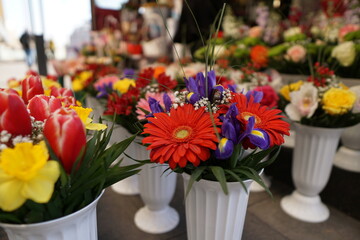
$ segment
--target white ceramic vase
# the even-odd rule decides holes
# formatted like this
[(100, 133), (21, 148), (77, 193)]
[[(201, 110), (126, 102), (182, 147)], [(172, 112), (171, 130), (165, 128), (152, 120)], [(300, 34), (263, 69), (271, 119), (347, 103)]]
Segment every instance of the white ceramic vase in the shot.
[(53, 220), (40, 223), (30, 224), (10, 224), (0, 223), (0, 227), (4, 229), (8, 236), (8, 240), (77, 240), (81, 239), (94, 240), (98, 240), (97, 229), (96, 207), (99, 200), (103, 193), (100, 196), (87, 206), (72, 214)]
[[(137, 227), (145, 232), (153, 234), (159, 234), (171, 231), (179, 224), (179, 215), (175, 209), (169, 206), (169, 204), (175, 194), (177, 174), (171, 171), (163, 172), (170, 166), (162, 164), (147, 164), (143, 166), (139, 176), (139, 185), (140, 195), (145, 205), (145, 206), (140, 209), (136, 212), (134, 220)], [(149, 153), (144, 146), (138, 144), (138, 148), (135, 155), (137, 159), (142, 160), (149, 159)]]
[(292, 176), (296, 189), (291, 195), (284, 197), (281, 201), (281, 207), (286, 213), (295, 218), (307, 222), (321, 222), (327, 220), (329, 216), (329, 210), (321, 201), (319, 194), (324, 188), (329, 180), (334, 158), (341, 134), (343, 130), (342, 128), (321, 128), (295, 124), (296, 131), (295, 146), (293, 154)]
[[(229, 192), (227, 196), (224, 194), (219, 182), (204, 180), (203, 179), (194, 183), (185, 201), (187, 233), (188, 240), (241, 240), (247, 207), (248, 199), (248, 195), (240, 183), (236, 182), (227, 183)], [(188, 174), (183, 174), (185, 192), (190, 178)], [(244, 182), (248, 190), (252, 182), (251, 179)]]
[(360, 172), (360, 124), (356, 125), (345, 129), (341, 136), (341, 140), (342, 144), (335, 156), (334, 165), (342, 169), (354, 172)]
[[(112, 190), (116, 192), (117, 193), (125, 195), (135, 195), (139, 194), (138, 175), (134, 175), (132, 176), (122, 180), (117, 183), (116, 183), (111, 186)], [(109, 144), (112, 145), (112, 144), (120, 142), (131, 136), (132, 136), (125, 128), (120, 125), (116, 124), (114, 127)], [(128, 147), (125, 152), (125, 153), (134, 158), (135, 154), (137, 150), (137, 147), (136, 138)], [(125, 166), (137, 163), (131, 159), (123, 154), (121, 155), (120, 155), (118, 160), (122, 159), (123, 158), (121, 165), (121, 166)]]

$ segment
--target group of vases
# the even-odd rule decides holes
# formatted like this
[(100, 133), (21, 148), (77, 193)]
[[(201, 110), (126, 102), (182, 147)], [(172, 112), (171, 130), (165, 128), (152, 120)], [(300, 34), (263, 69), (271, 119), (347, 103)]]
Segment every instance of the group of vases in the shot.
[[(343, 160), (344, 153), (350, 156), (360, 156), (360, 141), (354, 139), (360, 135), (355, 133), (360, 131), (360, 125), (349, 128), (341, 135), (345, 129), (312, 127), (294, 123), (295, 136), (293, 156), (292, 175), (296, 190), (290, 195), (284, 197), (281, 201), (281, 207), (288, 214), (297, 219), (308, 222), (322, 222), (329, 218), (329, 210), (321, 201), (319, 194), (327, 184), (340, 138), (342, 139), (343, 146), (336, 155), (341, 155), (338, 161)], [(238, 182), (228, 183), (229, 195), (224, 194), (219, 183), (205, 180), (200, 180), (194, 184), (185, 201), (187, 232), (189, 240), (202, 240), (241, 239), (248, 201), (248, 192)], [(176, 210), (168, 205), (175, 194), (177, 175), (168, 170), (167, 165), (145, 164), (139, 174), (126, 179), (112, 186), (113, 191), (123, 194), (140, 194), (145, 206), (138, 210), (134, 217), (134, 221), (137, 227), (145, 232), (156, 234), (168, 232), (175, 228), (179, 222), (179, 216)], [(26, 239), (30, 240), (41, 239), (51, 240), (60, 239), (66, 240), (79, 239), (97, 239), (96, 215), (96, 205), (101, 195), (94, 202), (77, 212), (59, 219), (42, 223), (26, 225), (0, 224), (6, 231), (10, 239)], [(137, 137), (125, 152), (136, 159), (142, 160), (149, 159), (149, 152), (141, 143), (141, 137)], [(110, 143), (120, 141), (130, 136), (126, 129), (116, 125)], [(126, 156), (121, 156), (123, 165), (131, 164), (133, 160)], [(190, 176), (183, 173), (184, 186), (186, 190)], [(248, 179), (245, 184), (249, 191), (252, 181)], [(359, 145), (354, 145), (355, 141)]]

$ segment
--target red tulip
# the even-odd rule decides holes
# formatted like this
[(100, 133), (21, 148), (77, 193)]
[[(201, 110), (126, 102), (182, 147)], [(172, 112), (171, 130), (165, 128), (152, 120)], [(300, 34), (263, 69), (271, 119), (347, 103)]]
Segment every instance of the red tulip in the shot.
[(51, 87), (51, 91), (50, 95), (56, 97), (74, 97), (73, 93), (70, 89), (66, 88), (57, 88), (54, 86)]
[(8, 131), (11, 135), (21, 135), (23, 136), (31, 134), (32, 128), (30, 116), (22, 99), (17, 95), (12, 93), (8, 93), (0, 90), (0, 131), (4, 130)]
[(44, 90), (42, 84), (42, 82), (39, 76), (29, 76), (22, 81), (22, 97), (26, 105), (30, 99), (36, 95), (40, 94), (44, 94)]
[(62, 107), (62, 104), (61, 99), (53, 97), (54, 96), (50, 97), (43, 95), (38, 95), (32, 98), (31, 98), (28, 104), (28, 108), (30, 111), (30, 115), (34, 117), (36, 121), (43, 121), (49, 117), (51, 113), (58, 109)]
[(76, 113), (72, 110), (61, 108), (52, 113), (45, 123), (43, 132), (45, 137), (48, 141), (52, 149), (61, 162), (66, 172), (70, 173), (72, 169), (74, 164), (78, 157), (82, 158), (80, 154), (86, 145), (86, 137), (85, 128), (81, 120)]

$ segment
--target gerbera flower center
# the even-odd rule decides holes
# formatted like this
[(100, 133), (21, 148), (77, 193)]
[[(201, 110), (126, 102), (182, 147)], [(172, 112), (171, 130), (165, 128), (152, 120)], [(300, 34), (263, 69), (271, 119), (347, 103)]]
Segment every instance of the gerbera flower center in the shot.
[(191, 127), (187, 126), (180, 126), (176, 128), (173, 132), (173, 136), (175, 139), (183, 141), (189, 138), (191, 135), (193, 131)]
[(257, 124), (261, 123), (261, 118), (259, 117), (255, 114), (248, 112), (242, 112), (241, 115), (242, 118), (248, 121), (250, 117), (254, 117), (255, 119), (255, 124)]

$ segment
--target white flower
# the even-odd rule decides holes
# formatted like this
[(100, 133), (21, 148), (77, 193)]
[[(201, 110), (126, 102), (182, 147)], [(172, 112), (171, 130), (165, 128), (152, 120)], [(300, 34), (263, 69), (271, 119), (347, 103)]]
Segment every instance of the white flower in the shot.
[(311, 118), (318, 106), (318, 92), (317, 88), (310, 83), (304, 83), (299, 90), (300, 91), (294, 91), (290, 93), (291, 99), (291, 103), (286, 106), (285, 111), (289, 118), (295, 121), (301, 121), (299, 120), (303, 117)]
[(357, 98), (354, 104), (352, 111), (354, 113), (360, 113), (360, 85), (356, 86), (354, 86), (349, 89), (354, 92), (356, 94)]
[(300, 27), (293, 27), (291, 28), (290, 28), (285, 31), (284, 32), (283, 34), (284, 38), (288, 38), (295, 35), (303, 33), (302, 32)]
[(341, 65), (345, 67), (352, 65), (355, 59), (356, 53), (355, 44), (351, 41), (348, 41), (344, 42), (335, 47), (332, 51), (331, 56), (337, 59), (340, 64)]

